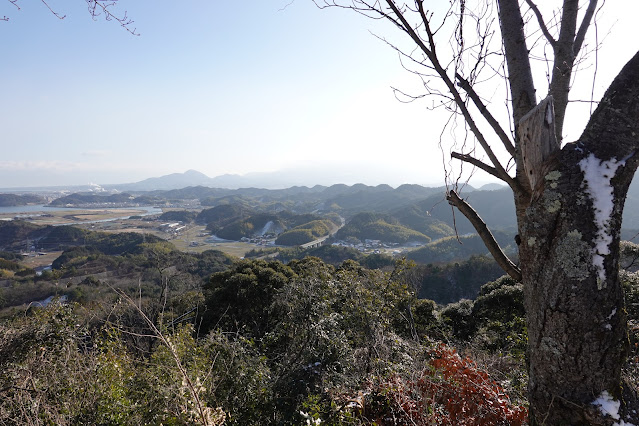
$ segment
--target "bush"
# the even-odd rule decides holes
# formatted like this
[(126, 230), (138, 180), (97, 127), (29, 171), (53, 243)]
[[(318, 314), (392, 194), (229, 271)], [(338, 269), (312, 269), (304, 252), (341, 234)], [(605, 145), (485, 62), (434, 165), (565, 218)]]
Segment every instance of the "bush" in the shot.
[[(523, 286), (521, 284), (509, 285), (503, 285), (496, 287), (492, 283), (488, 283), (486, 286), (482, 287), (481, 295), (475, 300), (473, 308), (473, 314), (477, 321), (484, 321), (491, 320), (504, 322), (508, 322), (515, 318), (525, 318)], [(501, 282), (514, 282), (510, 279)]]
[(432, 357), (428, 367), (420, 372), (416, 377), (408, 379), (398, 375), (394, 375), (374, 388), (364, 402), (363, 411), (367, 413), (367, 417), (374, 420), (376, 424), (429, 424), (457, 426), (492, 425), (504, 425), (517, 426), (527, 424), (527, 411), (525, 407), (513, 405), (502, 387), (489, 377), (487, 373), (477, 368), (476, 364), (468, 358), (461, 358), (455, 350), (443, 344), (439, 344), (430, 352)]
[(639, 273), (631, 273), (622, 270), (619, 275), (625, 295), (625, 302), (628, 318), (639, 322)]
[(147, 357), (137, 358), (127, 351), (119, 330), (107, 325), (92, 329), (79, 317), (74, 305), (51, 304), (47, 308), (32, 309), (28, 316), (20, 315), (9, 323), (0, 324), (0, 387), (3, 393), (0, 403), (0, 424), (64, 425), (87, 424), (118, 425), (141, 424), (202, 424), (205, 416), (209, 425), (220, 425), (225, 415), (220, 409), (207, 407), (202, 399), (198, 404), (196, 395), (203, 396), (207, 387), (215, 387), (216, 376), (209, 372), (216, 359), (203, 352), (192, 337), (193, 329), (189, 326), (179, 328), (162, 336), (156, 335), (164, 344), (156, 346)]

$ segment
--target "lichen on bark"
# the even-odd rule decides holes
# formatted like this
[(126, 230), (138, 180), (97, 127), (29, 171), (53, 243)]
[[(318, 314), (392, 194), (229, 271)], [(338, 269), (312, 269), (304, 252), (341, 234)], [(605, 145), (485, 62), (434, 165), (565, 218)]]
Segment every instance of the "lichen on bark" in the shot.
[(588, 266), (592, 263), (592, 253), (590, 245), (582, 240), (582, 235), (578, 230), (574, 230), (566, 234), (565, 238), (560, 241), (555, 250), (555, 256), (559, 265), (561, 265), (566, 276), (576, 279), (580, 281), (587, 279), (590, 275)]

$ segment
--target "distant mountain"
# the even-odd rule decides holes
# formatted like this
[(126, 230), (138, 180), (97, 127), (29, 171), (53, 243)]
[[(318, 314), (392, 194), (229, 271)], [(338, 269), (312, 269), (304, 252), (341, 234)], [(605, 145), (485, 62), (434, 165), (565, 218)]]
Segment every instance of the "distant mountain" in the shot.
[(111, 185), (105, 185), (104, 188), (113, 188), (123, 191), (142, 191), (175, 190), (190, 187), (203, 187), (223, 189), (256, 188), (283, 188), (293, 186), (292, 181), (287, 177), (278, 176), (277, 172), (271, 173), (254, 173), (245, 175), (229, 174), (222, 175), (212, 178), (196, 170), (189, 170), (183, 173), (174, 173), (158, 177), (150, 178), (134, 183)]
[[(148, 191), (178, 189), (190, 186), (201, 186), (224, 189), (254, 188), (269, 189), (281, 189), (295, 187), (307, 187), (311, 188), (318, 184), (326, 186), (340, 184), (353, 185), (361, 181), (361, 176), (368, 175), (356, 168), (346, 168), (338, 170), (324, 170), (320, 168), (309, 168), (305, 169), (297, 169), (281, 170), (270, 172), (262, 172), (248, 173), (244, 175), (232, 174), (225, 174), (210, 178), (201, 172), (190, 170), (184, 173), (175, 173), (159, 177), (155, 177), (133, 183), (104, 185), (104, 188), (127, 192), (136, 191)], [(376, 186), (382, 182), (375, 182)]]
[(126, 184), (114, 185), (104, 185), (105, 188), (116, 188), (121, 191), (142, 191), (165, 190), (178, 189), (193, 186), (208, 186), (212, 187), (212, 179), (200, 172), (193, 170), (189, 170), (183, 173), (175, 173), (158, 177), (149, 178), (139, 182)]
[(507, 188), (507, 186), (502, 184), (496, 183), (488, 183), (478, 188), (478, 190), (483, 191), (487, 191), (500, 190), (506, 188)]

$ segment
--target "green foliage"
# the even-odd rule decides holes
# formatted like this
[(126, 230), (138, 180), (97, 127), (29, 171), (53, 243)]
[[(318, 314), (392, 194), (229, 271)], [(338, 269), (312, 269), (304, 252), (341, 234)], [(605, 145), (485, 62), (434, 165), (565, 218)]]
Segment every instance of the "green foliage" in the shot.
[(0, 251), (0, 259), (3, 259), (9, 261), (17, 261), (15, 262), (22, 260), (22, 256), (20, 254), (11, 252), (4, 251)]
[(37, 195), (27, 194), (22, 195), (12, 194), (0, 194), (0, 207), (15, 206), (21, 206), (31, 204), (45, 204), (46, 200), (42, 197)]
[[(322, 217), (316, 214), (307, 213), (309, 214), (288, 215), (285, 219), (288, 225), (293, 228), (309, 228), (308, 226), (302, 226), (311, 222), (322, 220)], [(282, 211), (281, 215), (286, 215), (286, 213)]]
[[(243, 220), (234, 222), (216, 231), (216, 235), (220, 238), (237, 241), (244, 237), (251, 237), (263, 229), (268, 222), (277, 222), (279, 221), (277, 216), (268, 214), (255, 214)], [(207, 229), (214, 229), (210, 228), (211, 224), (208, 224)]]
[[(418, 249), (410, 252), (407, 257), (416, 262), (424, 264), (440, 262), (450, 262), (464, 260), (474, 255), (489, 254), (481, 238), (476, 234), (462, 236), (458, 238), (452, 236), (443, 238)], [(508, 250), (508, 246), (514, 247), (514, 234), (500, 231), (494, 231), (493, 233), (496, 239), (503, 249)]]
[(438, 325), (438, 320), (436, 314), (437, 305), (434, 301), (426, 299), (418, 299), (413, 302), (411, 309), (411, 314), (413, 319), (415, 331), (418, 336), (424, 336), (430, 334), (430, 330)]
[(503, 276), (497, 280), (486, 284), (481, 288), (479, 297), (475, 300), (475, 304), (473, 309), (474, 315), (478, 320), (487, 318), (494, 319), (506, 322), (516, 317), (525, 318), (523, 286), (514, 282), (509, 276)]
[[(415, 267), (406, 261), (397, 262), (392, 270), (371, 270), (350, 259), (334, 267), (313, 256), (295, 260), (286, 265), (276, 261), (242, 260), (211, 276), (202, 293), (195, 284), (180, 283), (184, 274), (226, 267), (227, 258), (214, 250), (201, 256), (176, 252), (168, 245), (152, 243), (143, 246), (141, 253), (110, 257), (97, 252), (75, 257), (66, 266), (81, 268), (109, 258), (121, 269), (127, 261), (138, 265), (148, 278), (131, 281), (129, 290), (150, 322), (142, 321), (137, 306), (117, 303), (83, 314), (79, 305), (38, 308), (0, 323), (0, 389), (10, 388), (0, 401), (0, 423), (35, 418), (46, 424), (199, 424), (204, 415), (217, 425), (226, 413), (226, 424), (245, 425), (281, 424), (296, 425), (319, 419), (323, 424), (368, 424), (372, 421), (394, 418), (396, 422), (425, 419), (444, 425), (449, 418), (461, 419), (459, 424), (478, 424), (499, 412), (512, 420), (516, 409), (494, 382), (471, 362), (430, 344), (427, 336), (436, 334), (480, 347), (511, 360), (524, 340), (517, 340), (521, 288), (504, 277), (483, 287), (476, 302), (464, 301), (438, 312), (434, 301), (415, 298)], [(64, 288), (70, 299), (89, 300), (102, 288), (99, 280), (87, 278), (84, 283)], [(154, 275), (163, 286), (145, 287)], [(493, 402), (494, 391), (503, 397)], [(38, 393), (29, 388), (32, 379)]]
[(484, 350), (509, 353), (512, 357), (523, 360), (526, 351), (527, 337), (522, 285), (514, 282), (509, 276), (503, 276), (495, 281), (486, 283), (480, 290), (480, 295), (473, 301), (465, 299), (445, 306), (440, 313), (443, 325), (460, 341), (464, 341)]
[(215, 379), (213, 385), (207, 386), (206, 395), (208, 405), (224, 407), (229, 416), (226, 424), (237, 425), (257, 425), (268, 423), (266, 419), (278, 409), (273, 404), (273, 392), (272, 387), (273, 377), (265, 356), (261, 355), (253, 341), (240, 336), (230, 339), (228, 334), (215, 330), (205, 337), (200, 344), (209, 361), (208, 369), (209, 375)]
[[(202, 412), (209, 425), (220, 424), (225, 414), (220, 410), (207, 407), (205, 400), (196, 406), (193, 389), (199, 394), (205, 394), (204, 386), (212, 384), (209, 367), (214, 358), (209, 358), (192, 337), (192, 328), (182, 327), (161, 337), (166, 344), (156, 346), (148, 359), (136, 357), (124, 345), (119, 330), (107, 325), (91, 330), (88, 323), (84, 322), (71, 304), (66, 306), (53, 303), (46, 309), (33, 310), (29, 316), (19, 316), (9, 323), (0, 324), (0, 384), (3, 394), (0, 404), (0, 424), (49, 424), (64, 425), (83, 424), (118, 425), (141, 424), (203, 424)], [(187, 386), (188, 382), (195, 383), (197, 387)]]
[(619, 276), (625, 295), (625, 307), (629, 318), (639, 322), (639, 273), (633, 273), (621, 270)]
[(33, 239), (39, 236), (44, 227), (32, 224), (28, 222), (20, 220), (15, 220), (11, 221), (0, 221), (0, 249), (7, 250), (7, 249), (16, 250), (24, 250), (25, 246), (25, 241), (30, 238)]
[(311, 231), (313, 237), (317, 238), (322, 237), (328, 235), (331, 229), (331, 225), (329, 221), (323, 220), (314, 220), (297, 226), (293, 229), (307, 229)]
[(475, 333), (477, 325), (476, 320), (473, 315), (473, 308), (474, 302), (471, 300), (463, 299), (457, 302), (452, 303), (443, 308), (440, 313), (443, 323), (450, 328), (454, 336), (462, 340), (467, 340)]
[(381, 269), (391, 267), (395, 264), (396, 260), (390, 256), (384, 254), (378, 253), (374, 253), (365, 256), (360, 262), (364, 267), (371, 269)]
[(245, 253), (244, 256), (246, 258), (255, 258), (265, 256), (271, 254), (278, 253), (280, 250), (280, 248), (272, 247), (273, 248), (268, 248), (252, 249)]
[(123, 204), (125, 205), (140, 204), (152, 204), (154, 200), (147, 197), (134, 197), (126, 193), (111, 194), (107, 195), (75, 193), (70, 195), (58, 198), (54, 200), (49, 204), (52, 206), (66, 206), (70, 205), (79, 206), (93, 204)]
[(299, 248), (293, 249), (282, 249), (279, 258), (283, 261), (300, 260), (308, 256), (320, 258), (325, 262), (336, 266), (347, 260), (354, 260), (359, 262), (364, 259), (364, 255), (357, 250), (350, 248), (341, 246), (323, 245), (323, 246), (311, 248), (304, 250)]
[(3, 270), (11, 271), (19, 275), (25, 275), (34, 274), (35, 272), (33, 269), (27, 268), (16, 262), (15, 261), (7, 260), (0, 258), (0, 269), (5, 269)]
[[(311, 394), (327, 397), (326, 389), (359, 383), (371, 370), (381, 374), (406, 361), (406, 352), (410, 346), (400, 335), (411, 336), (410, 307), (416, 300), (404, 280), (407, 265), (399, 264), (393, 272), (374, 271), (365, 269), (355, 262), (347, 261), (336, 268), (315, 257), (292, 261), (287, 267), (278, 262), (242, 261), (230, 270), (213, 276), (205, 292), (209, 318), (204, 321), (203, 330), (212, 325), (226, 336), (237, 336), (255, 344), (254, 348), (265, 357), (265, 365), (273, 379), (268, 381), (269, 392), (263, 394), (275, 423), (298, 424), (303, 420), (298, 413)], [(419, 310), (420, 325), (433, 321), (432, 310), (428, 313), (428, 303)], [(251, 408), (232, 409), (222, 405), (233, 417), (238, 415), (252, 417)], [(322, 409), (331, 410), (332, 404), (328, 402)]]
[(294, 229), (285, 232), (279, 235), (279, 237), (274, 241), (278, 245), (289, 246), (302, 245), (310, 242), (316, 239), (311, 229)]
[(177, 221), (185, 223), (190, 223), (194, 221), (198, 215), (198, 213), (193, 211), (183, 210), (175, 210), (173, 211), (167, 211), (160, 215), (158, 219), (164, 221)]
[(415, 205), (400, 209), (394, 212), (393, 216), (397, 218), (401, 224), (405, 226), (429, 236), (434, 240), (445, 237), (455, 235), (454, 229), (448, 224), (431, 216), (428, 210), (425, 210), (423, 205), (414, 204)]
[(204, 209), (196, 216), (196, 222), (219, 228), (220, 228), (238, 220), (242, 220), (253, 214), (253, 210), (239, 204), (224, 204), (208, 209)]
[(36, 301), (43, 300), (60, 293), (60, 289), (53, 283), (44, 281), (33, 282), (25, 281), (17, 281), (13, 280), (9, 286), (2, 288), (2, 292), (3, 296), (0, 302), (0, 307), (16, 306)]
[(341, 239), (345, 239), (349, 237), (354, 237), (360, 240), (371, 239), (394, 243), (420, 242), (425, 243), (431, 241), (430, 237), (401, 225), (396, 219), (388, 215), (377, 214), (373, 213), (359, 213), (350, 219), (348, 223), (336, 233), (336, 238)]
[(414, 285), (418, 289), (419, 297), (433, 300), (441, 304), (453, 303), (463, 298), (473, 299), (477, 296), (481, 286), (488, 281), (495, 280), (503, 274), (503, 270), (499, 267), (493, 259), (485, 256), (474, 256), (469, 259), (461, 262), (446, 264), (439, 264), (417, 265), (411, 272)]
[(79, 246), (66, 250), (57, 258), (53, 261), (52, 266), (55, 269), (61, 269), (64, 265), (68, 264), (71, 260), (83, 257), (85, 258), (90, 255), (99, 253), (99, 249), (92, 247), (88, 248), (84, 246)]
[(277, 290), (282, 288), (295, 274), (292, 269), (276, 261), (253, 260), (255, 261), (240, 261), (229, 270), (213, 274), (209, 282), (204, 285), (204, 292), (207, 302), (207, 310), (203, 315), (202, 331), (206, 332), (216, 325), (223, 330), (231, 332), (241, 332), (246, 338), (262, 337), (273, 324), (274, 319), (270, 317), (270, 308)]

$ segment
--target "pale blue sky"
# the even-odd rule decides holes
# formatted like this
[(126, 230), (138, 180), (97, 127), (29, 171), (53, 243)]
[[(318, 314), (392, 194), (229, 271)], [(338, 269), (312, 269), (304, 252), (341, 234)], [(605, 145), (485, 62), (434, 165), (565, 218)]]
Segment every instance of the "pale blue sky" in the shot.
[[(395, 98), (389, 86), (413, 88), (416, 81), (401, 68), (396, 53), (369, 33), (399, 37), (394, 27), (342, 10), (318, 10), (310, 0), (298, 0), (284, 8), (290, 0), (203, 1), (144, 1), (122, 0), (115, 13), (127, 10), (141, 36), (135, 38), (112, 22), (92, 21), (82, 0), (48, 2), (65, 20), (57, 20), (39, 0), (19, 0), (20, 11), (5, 0), (0, 0), (0, 15), (11, 19), (0, 23), (0, 188), (31, 186), (131, 182), (154, 176), (194, 169), (213, 177), (224, 173), (244, 173), (296, 168), (358, 168), (363, 183), (402, 183), (443, 184), (442, 154), (436, 144), (445, 116), (428, 111), (425, 103), (401, 104)], [(599, 35), (614, 29), (600, 53), (597, 88), (600, 93), (617, 71), (639, 47), (636, 35), (628, 38), (639, 9), (635, 2), (607, 1)], [(573, 140), (580, 133), (576, 123)]]

